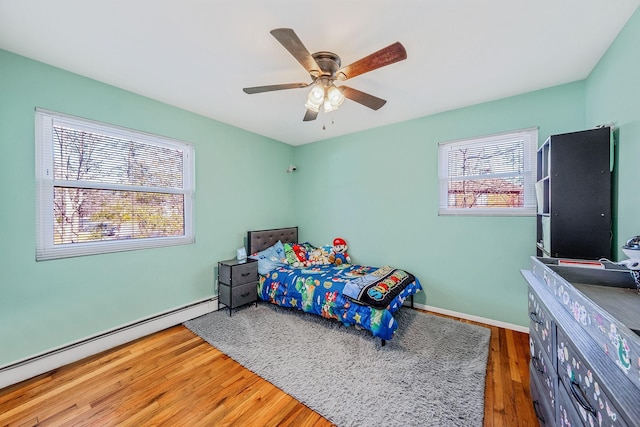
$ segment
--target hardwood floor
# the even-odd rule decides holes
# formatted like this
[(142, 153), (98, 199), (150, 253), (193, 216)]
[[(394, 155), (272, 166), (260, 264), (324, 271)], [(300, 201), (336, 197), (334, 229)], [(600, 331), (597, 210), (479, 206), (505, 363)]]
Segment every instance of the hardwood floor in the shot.
[[(146, 426), (150, 425), (201, 426), (332, 426), (330, 422), (229, 358), (184, 327), (179, 325), (6, 388), (0, 391), (0, 426)], [(484, 426), (538, 426), (530, 401), (528, 365), (529, 361), (529, 339), (527, 334), (490, 326), (492, 332), (486, 380)]]

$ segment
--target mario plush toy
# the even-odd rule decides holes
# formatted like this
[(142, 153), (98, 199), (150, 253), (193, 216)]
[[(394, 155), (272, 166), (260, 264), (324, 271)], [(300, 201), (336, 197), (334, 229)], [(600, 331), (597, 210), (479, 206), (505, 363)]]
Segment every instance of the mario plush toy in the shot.
[(307, 267), (310, 266), (310, 262), (308, 260), (308, 254), (306, 248), (303, 246), (298, 244), (294, 244), (292, 248), (295, 255), (299, 262), (299, 266), (303, 266)]
[(346, 264), (350, 263), (351, 261), (350, 257), (347, 252), (347, 245), (345, 240), (338, 237), (333, 240), (333, 245), (331, 253), (329, 257), (330, 262), (337, 265)]

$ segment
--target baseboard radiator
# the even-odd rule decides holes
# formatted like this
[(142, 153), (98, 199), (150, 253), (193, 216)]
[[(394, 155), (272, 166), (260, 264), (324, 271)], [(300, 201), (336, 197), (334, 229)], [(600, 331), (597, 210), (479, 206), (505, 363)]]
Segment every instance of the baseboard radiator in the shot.
[(218, 298), (214, 297), (199, 301), (148, 317), (78, 341), (65, 346), (41, 353), (0, 367), (0, 389), (25, 380), (120, 345), (173, 326), (213, 311), (218, 310)]

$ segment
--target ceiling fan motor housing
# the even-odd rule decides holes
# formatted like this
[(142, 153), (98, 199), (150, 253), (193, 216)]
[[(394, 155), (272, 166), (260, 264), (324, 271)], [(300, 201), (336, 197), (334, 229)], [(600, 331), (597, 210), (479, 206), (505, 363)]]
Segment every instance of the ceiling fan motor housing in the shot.
[(311, 54), (320, 68), (320, 75), (311, 77), (328, 77), (332, 80), (337, 79), (336, 74), (341, 66), (341, 61), (340, 57), (336, 54), (331, 52), (325, 51), (322, 51)]

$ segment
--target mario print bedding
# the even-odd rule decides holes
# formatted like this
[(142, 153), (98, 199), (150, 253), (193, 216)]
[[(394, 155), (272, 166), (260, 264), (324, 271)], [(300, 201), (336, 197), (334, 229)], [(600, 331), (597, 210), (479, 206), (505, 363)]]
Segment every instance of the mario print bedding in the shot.
[(356, 325), (372, 332), (374, 336), (387, 340), (392, 338), (398, 326), (393, 316), (407, 298), (423, 289), (419, 280), (407, 272), (387, 267), (381, 268), (348, 264), (330, 264), (298, 268), (286, 265), (279, 266), (260, 276), (258, 284), (258, 295), (261, 299), (283, 307), (290, 307), (327, 318), (338, 320), (347, 326)]

